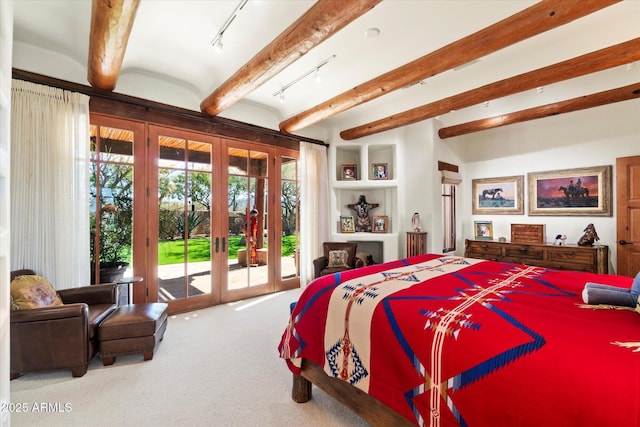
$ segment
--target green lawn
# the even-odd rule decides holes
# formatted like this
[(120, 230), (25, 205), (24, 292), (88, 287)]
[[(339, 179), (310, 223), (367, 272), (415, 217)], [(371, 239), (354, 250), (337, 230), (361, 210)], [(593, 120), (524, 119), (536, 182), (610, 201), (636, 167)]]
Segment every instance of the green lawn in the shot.
[[(185, 245), (185, 240), (177, 240), (173, 241), (165, 241), (159, 242), (158, 252), (159, 256), (159, 265), (182, 263), (184, 259)], [(188, 240), (189, 262), (206, 261), (210, 259), (210, 238), (196, 238)], [(245, 246), (239, 244), (242, 236), (230, 236), (228, 239), (228, 255), (230, 259), (237, 259), (237, 253), (238, 249), (244, 249)], [(284, 236), (282, 242), (282, 257), (293, 255), (296, 241), (295, 236)]]

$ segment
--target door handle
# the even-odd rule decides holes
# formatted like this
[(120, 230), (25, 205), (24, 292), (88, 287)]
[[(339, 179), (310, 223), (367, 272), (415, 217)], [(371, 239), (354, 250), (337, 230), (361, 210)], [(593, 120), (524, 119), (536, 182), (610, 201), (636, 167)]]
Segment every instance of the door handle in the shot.
[(224, 253), (226, 250), (226, 238), (223, 237), (222, 240), (222, 252)]
[(217, 236), (215, 239), (215, 252), (218, 253), (219, 251), (219, 239)]
[(620, 240), (618, 243), (621, 245), (634, 245), (632, 244), (634, 243), (630, 242), (624, 240)]

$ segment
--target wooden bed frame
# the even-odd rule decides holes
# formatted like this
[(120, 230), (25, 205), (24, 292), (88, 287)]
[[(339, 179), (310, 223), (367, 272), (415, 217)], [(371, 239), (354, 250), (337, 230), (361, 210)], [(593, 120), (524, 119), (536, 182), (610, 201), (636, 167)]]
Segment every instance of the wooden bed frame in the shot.
[(342, 380), (328, 376), (319, 365), (302, 358), (302, 370), (300, 375), (293, 375), (292, 398), (295, 402), (304, 403), (310, 400), (312, 396), (312, 383), (318, 387), (363, 418), (373, 426), (390, 426), (399, 427), (416, 425), (361, 390)]

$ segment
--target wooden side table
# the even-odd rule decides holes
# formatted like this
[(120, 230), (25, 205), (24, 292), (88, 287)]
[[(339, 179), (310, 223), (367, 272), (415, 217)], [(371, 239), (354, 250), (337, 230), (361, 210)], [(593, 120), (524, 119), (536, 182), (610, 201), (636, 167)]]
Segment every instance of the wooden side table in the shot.
[(407, 257), (410, 257), (418, 255), (422, 255), (427, 253), (427, 232), (409, 231), (411, 232), (406, 232), (407, 248)]

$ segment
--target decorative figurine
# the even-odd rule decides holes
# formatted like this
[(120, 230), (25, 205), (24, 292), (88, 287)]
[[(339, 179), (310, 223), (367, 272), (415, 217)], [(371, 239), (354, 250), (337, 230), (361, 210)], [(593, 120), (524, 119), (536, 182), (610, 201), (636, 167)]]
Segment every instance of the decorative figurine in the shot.
[(417, 212), (415, 212), (412, 217), (411, 222), (412, 231), (417, 232), (421, 232), (422, 230), (420, 226), (420, 220), (419, 213)]
[(554, 244), (555, 245), (562, 246), (566, 245), (566, 241), (567, 237), (566, 235), (558, 234), (555, 239)]
[(357, 203), (353, 204), (348, 204), (347, 206), (352, 209), (356, 210), (356, 217), (355, 232), (371, 232), (372, 228), (371, 221), (369, 215), (369, 210), (377, 207), (380, 205), (377, 203), (368, 203), (364, 195), (360, 195)]
[(580, 238), (577, 244), (580, 246), (593, 246), (595, 241), (600, 240), (596, 232), (594, 225), (591, 223), (583, 230), (585, 234)]

